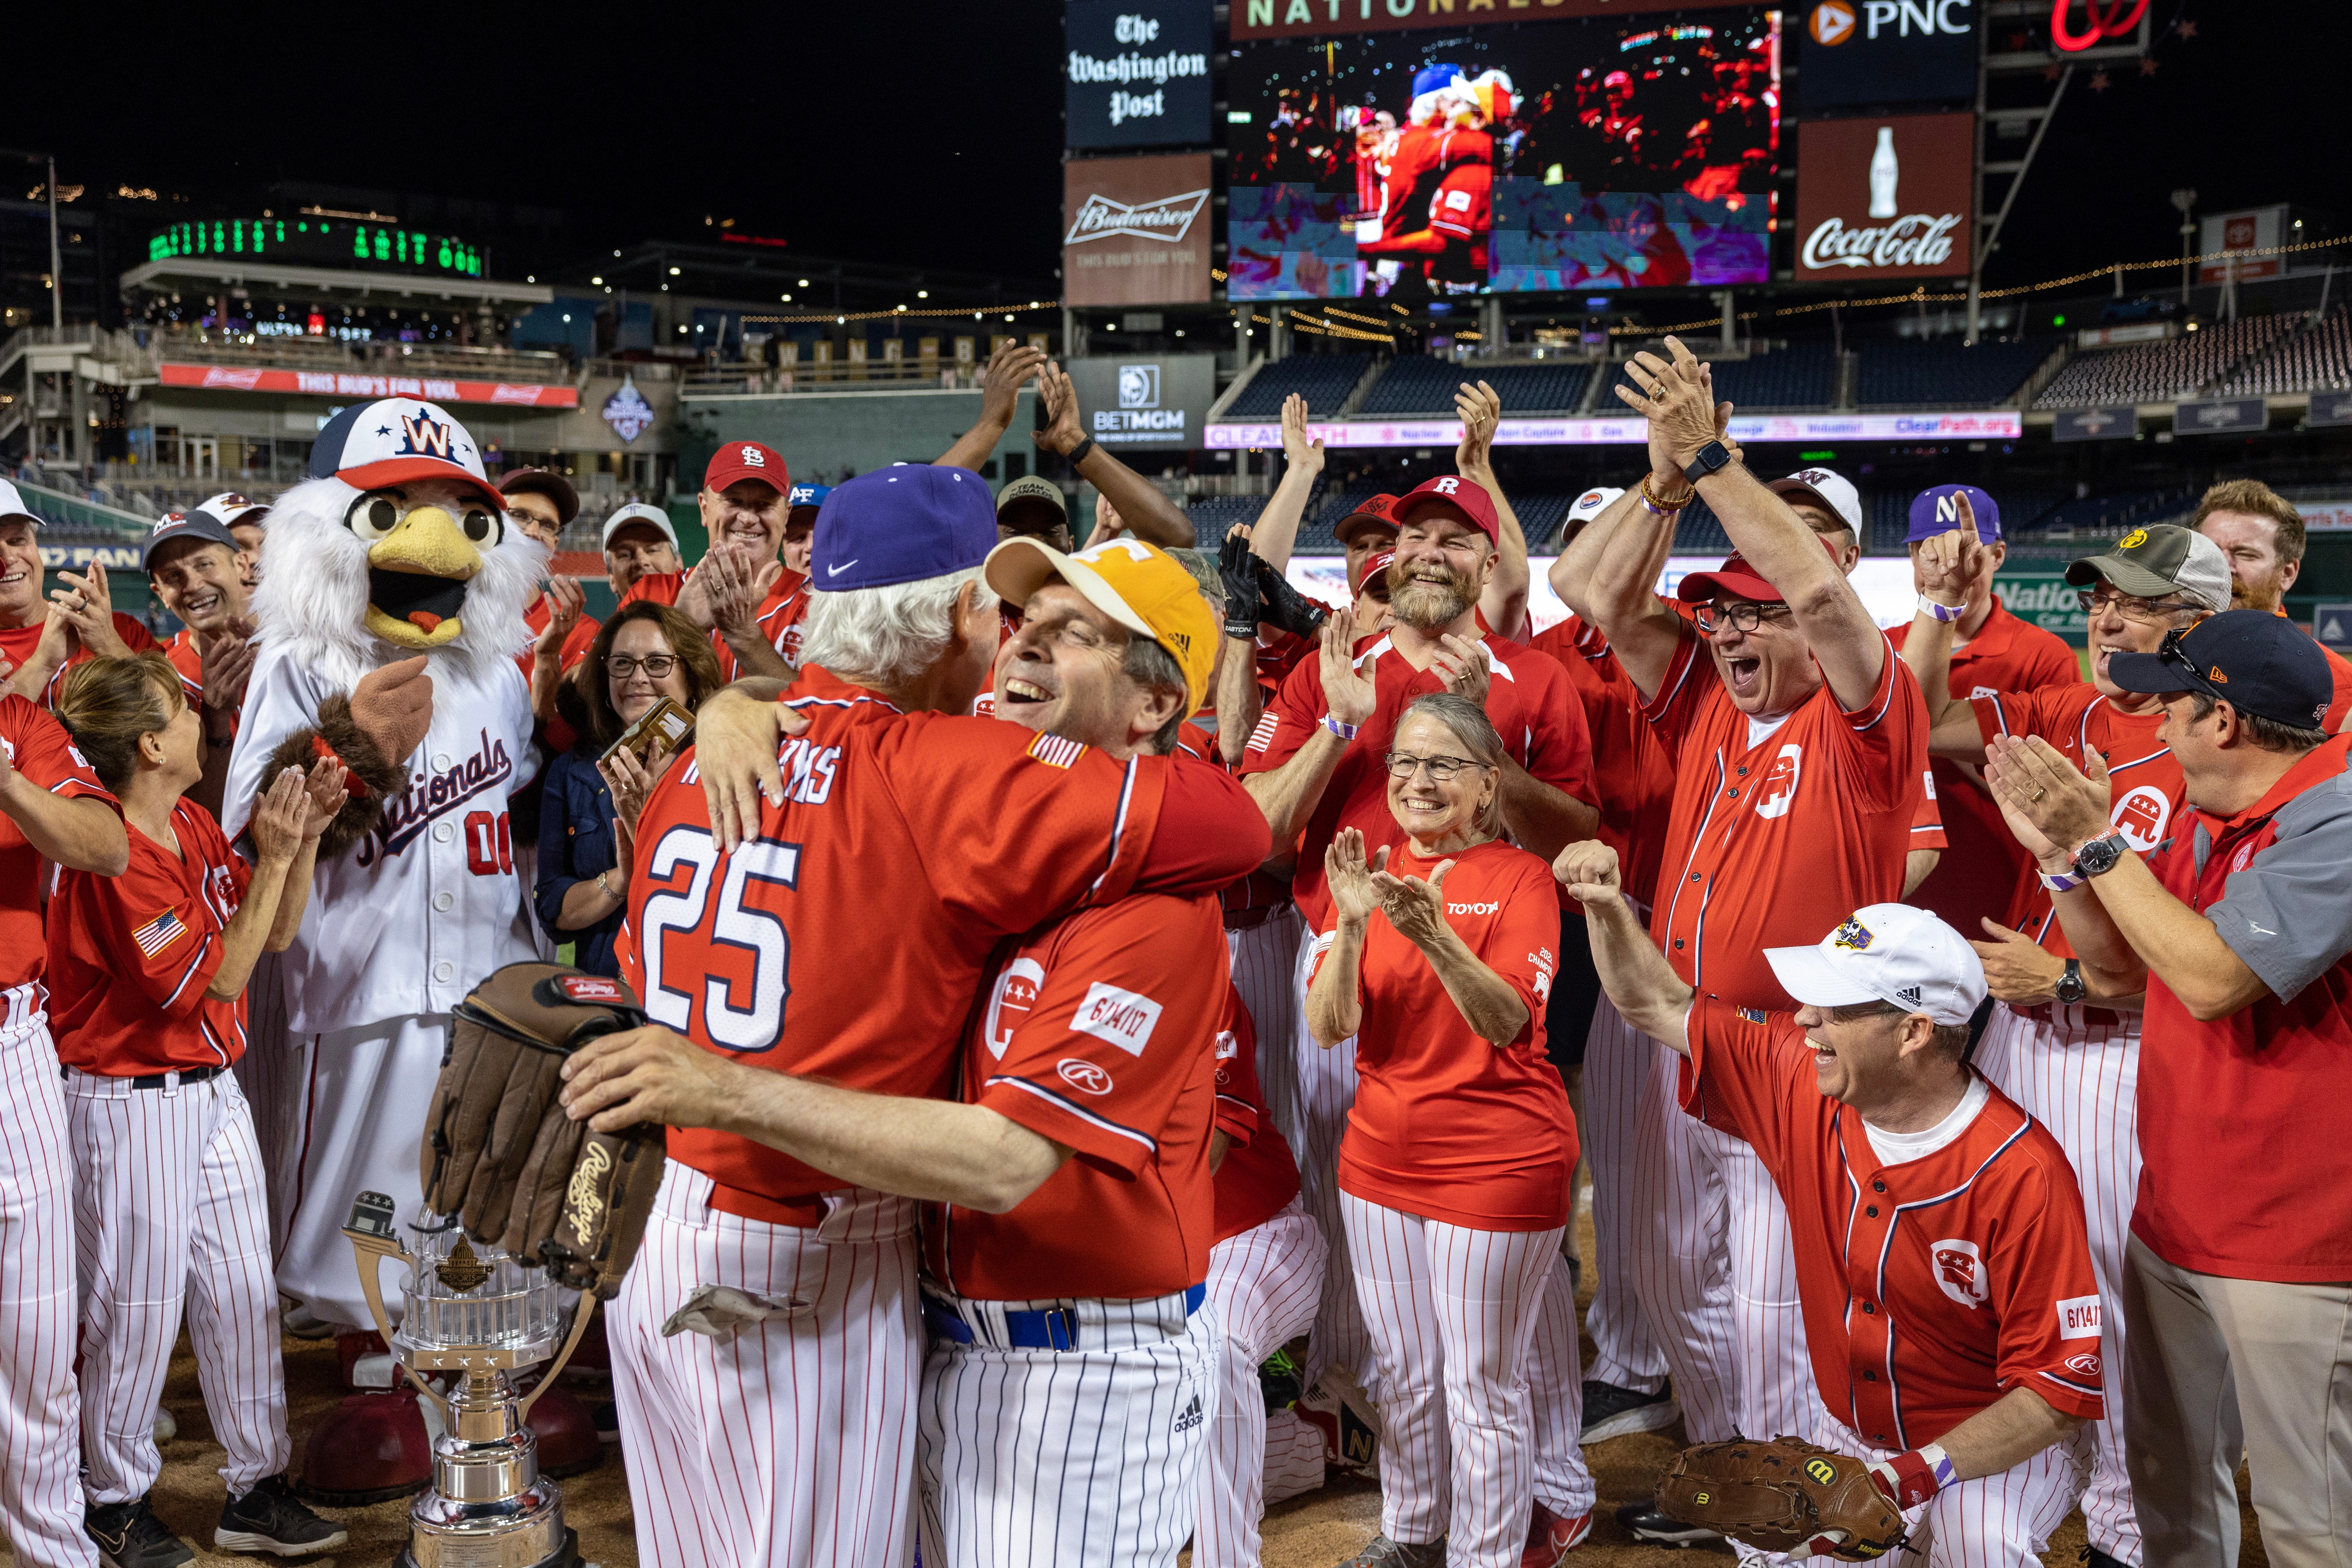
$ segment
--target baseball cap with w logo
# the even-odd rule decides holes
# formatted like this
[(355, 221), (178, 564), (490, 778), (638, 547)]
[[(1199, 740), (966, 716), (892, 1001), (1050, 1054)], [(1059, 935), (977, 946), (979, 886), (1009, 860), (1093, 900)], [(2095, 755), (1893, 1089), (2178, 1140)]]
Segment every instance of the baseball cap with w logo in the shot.
[(310, 468), (311, 478), (336, 478), (362, 490), (382, 489), (410, 480), (438, 479), (454, 480), (471, 489), (502, 512), (506, 497), (488, 479), (478, 450), (467, 430), (438, 405), (415, 398), (395, 397), (349, 406), (328, 422), (312, 447)]

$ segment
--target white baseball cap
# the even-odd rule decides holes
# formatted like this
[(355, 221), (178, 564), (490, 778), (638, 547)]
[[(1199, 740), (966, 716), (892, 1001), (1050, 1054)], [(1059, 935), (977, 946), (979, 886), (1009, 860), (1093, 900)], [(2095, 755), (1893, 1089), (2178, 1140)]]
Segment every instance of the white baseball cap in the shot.
[(362, 491), (396, 485), (407, 479), (443, 479), (457, 481), (503, 512), (506, 496), (488, 480), (478, 450), (466, 428), (436, 404), (412, 397), (396, 396), (348, 406), (321, 428), (312, 448), (309, 471), (312, 478), (338, 478)]
[(1858, 910), (1815, 945), (1765, 949), (1765, 954), (1782, 987), (1801, 1004), (1829, 1008), (1879, 1001), (1927, 1016), (1939, 1026), (1965, 1026), (1988, 994), (1980, 959), (1955, 930), (1931, 911), (1903, 904), (1883, 902)]
[(646, 523), (658, 529), (675, 551), (681, 547), (674, 525), (665, 510), (646, 503), (632, 503), (617, 509), (605, 519), (600, 534), (600, 548), (608, 548), (615, 531), (633, 523)]
[(1580, 527), (1591, 521), (1625, 493), (1624, 489), (1601, 486), (1590, 489), (1580, 494), (1570, 507), (1561, 525), (1560, 537), (1565, 538)]
[(1864, 531), (1864, 518), (1857, 489), (1848, 479), (1832, 470), (1816, 466), (1769, 482), (1768, 488), (1785, 498), (1801, 494), (1818, 501), (1861, 541)]
[(12, 483), (0, 479), (0, 520), (19, 516), (37, 526), (44, 521), (25, 504), (19, 492)]

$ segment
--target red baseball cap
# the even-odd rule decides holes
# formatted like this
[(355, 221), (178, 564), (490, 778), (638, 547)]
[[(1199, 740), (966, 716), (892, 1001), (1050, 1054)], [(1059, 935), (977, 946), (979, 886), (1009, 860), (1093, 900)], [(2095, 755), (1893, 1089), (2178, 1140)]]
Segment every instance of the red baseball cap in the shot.
[(1424, 513), (1448, 509), (1498, 544), (1499, 530), (1492, 501), (1482, 485), (1451, 474), (1430, 479), (1394, 502), (1391, 513), (1399, 527)]
[(716, 493), (742, 479), (756, 479), (772, 487), (779, 495), (787, 494), (792, 485), (784, 460), (772, 448), (755, 441), (731, 441), (722, 444), (714, 453), (706, 469), (703, 487)]
[[(1677, 599), (1693, 604), (1706, 603), (1719, 595), (1761, 603), (1784, 602), (1784, 594), (1768, 581), (1738, 552), (1732, 553), (1715, 571), (1687, 574), (1680, 582), (1675, 591)], [(1837, 559), (1837, 551), (1825, 537), (1814, 535), (1833, 562)]]
[(1335, 525), (1334, 533), (1342, 543), (1349, 542), (1353, 534), (1367, 526), (1375, 526), (1395, 531), (1398, 523), (1391, 512), (1398, 499), (1393, 495), (1382, 493), (1370, 496)]
[(1377, 552), (1368, 559), (1357, 589), (1359, 595), (1368, 595), (1379, 602), (1388, 603), (1391, 590), (1385, 577), (1395, 559), (1395, 552), (1391, 549)]

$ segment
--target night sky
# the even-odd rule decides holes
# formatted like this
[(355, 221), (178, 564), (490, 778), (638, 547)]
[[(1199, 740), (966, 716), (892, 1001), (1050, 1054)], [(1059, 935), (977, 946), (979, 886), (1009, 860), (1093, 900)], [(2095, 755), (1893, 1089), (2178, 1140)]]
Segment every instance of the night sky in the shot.
[[(126, 40), (122, 14), (97, 5), (51, 10), (9, 85), (9, 143), (57, 148), (62, 184), (152, 185), (242, 208), (279, 178), (514, 201), (566, 209), (581, 256), (648, 237), (700, 237), (707, 214), (790, 241), (800, 252), (1050, 278), (1060, 241), (1060, 5), (1055, 0), (961, 5), (793, 0), (741, 17), (686, 7), (541, 8), (500, 26), (499, 5), (310, 5), (180, 15)], [(2125, 61), (2098, 93), (2078, 73), (1989, 273), (1989, 283), (2021, 282), (2179, 250), (2169, 191), (2194, 185), (2203, 212), (2287, 201), (2351, 217), (2341, 26), (2297, 25), (2332, 7), (2270, 0), (2153, 0), (2159, 28), (2185, 15), (2198, 35), (2159, 42), (2153, 78)]]

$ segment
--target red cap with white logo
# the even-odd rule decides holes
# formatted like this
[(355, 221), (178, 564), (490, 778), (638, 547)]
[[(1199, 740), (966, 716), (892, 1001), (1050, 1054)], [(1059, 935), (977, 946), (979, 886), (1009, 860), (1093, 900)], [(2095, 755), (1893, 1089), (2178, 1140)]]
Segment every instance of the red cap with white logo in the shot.
[(1482, 485), (1459, 476), (1444, 475), (1427, 480), (1396, 501), (1391, 510), (1399, 527), (1423, 514), (1449, 515), (1479, 530), (1498, 545), (1499, 529), (1492, 501)]
[(706, 469), (704, 488), (717, 493), (743, 479), (756, 479), (770, 486), (780, 495), (789, 492), (791, 482), (783, 458), (771, 447), (754, 441), (731, 441), (721, 445), (714, 453)]

